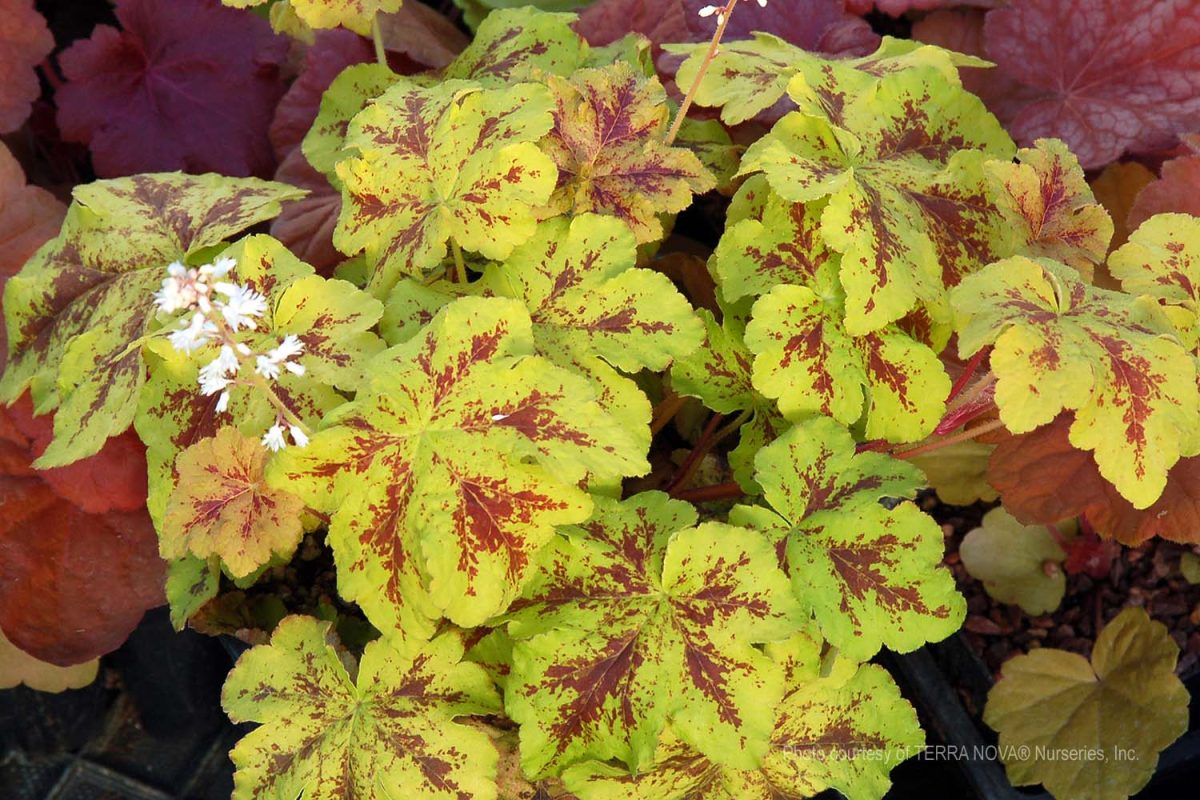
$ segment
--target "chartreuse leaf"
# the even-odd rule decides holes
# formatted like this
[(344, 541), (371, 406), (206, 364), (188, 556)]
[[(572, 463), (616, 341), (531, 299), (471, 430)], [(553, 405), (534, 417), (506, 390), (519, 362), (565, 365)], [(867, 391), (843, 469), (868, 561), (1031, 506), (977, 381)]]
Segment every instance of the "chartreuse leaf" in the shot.
[(942, 502), (950, 505), (967, 506), (979, 501), (992, 502), (999, 498), (999, 493), (989, 483), (987, 479), (990, 458), (995, 446), (968, 439), (930, 452), (906, 459), (917, 466), (924, 472), (929, 486), (934, 489)]
[(1032, 148), (1023, 148), (1017, 152), (1017, 163), (996, 160), (988, 163), (985, 168), (997, 187), (996, 202), (1011, 228), (1014, 238), (1012, 254), (1051, 258), (1071, 265), (1090, 278), (1094, 265), (1103, 262), (1115, 227), (1105, 208), (1096, 201), (1076, 157), (1061, 140), (1053, 139), (1038, 139)]
[(193, 615), (207, 602), (217, 596), (221, 571), (218, 558), (203, 559), (186, 556), (168, 563), (165, 590), (172, 625), (176, 631), (182, 630)]
[(668, 732), (658, 749), (653, 767), (638, 775), (592, 760), (567, 769), (564, 782), (582, 800), (676, 800), (680, 798), (704, 798), (708, 800), (788, 800), (814, 797), (831, 787), (852, 800), (880, 800), (890, 787), (889, 771), (923, 744), (924, 737), (913, 708), (904, 700), (888, 672), (875, 665), (859, 665), (840, 659), (831, 675), (821, 676), (820, 642), (801, 635), (783, 645), (767, 645), (767, 652), (786, 669), (787, 693), (779, 705), (769, 747), (758, 769), (740, 770), (711, 760)]
[(357, 668), (344, 662), (331, 640), (330, 623), (295, 615), (279, 622), (268, 645), (255, 646), (240, 658), (222, 690), (222, 706), (233, 721), (262, 723), (240, 741), (230, 754), (236, 766), (234, 800), (265, 797), (313, 800), (390, 800), (397, 797), (494, 799), (497, 754), (486, 732), (455, 721), (459, 716), (500, 712), (499, 698), (481, 667), (461, 661), (464, 646), (456, 634), (445, 634), (431, 641), (387, 642), (380, 640), (368, 643)]
[(371, 267), (369, 289), (383, 296), (402, 275), (417, 275), (440, 264), (449, 241), (492, 259), (502, 259), (533, 234), (536, 224), (534, 209), (546, 203), (554, 189), (557, 171), (552, 161), (534, 144), (552, 125), (550, 96), (545, 88), (531, 83), (485, 90), (467, 81), (447, 81), (429, 89), (405, 82), (393, 86), (352, 119), (344, 144), (358, 153), (335, 164), (338, 177), (342, 182), (344, 204), (334, 234), (334, 243), (347, 255), (365, 251)]
[(1171, 213), (1153, 216), (1141, 225), (1129, 238), (1128, 242), (1111, 255), (1108, 264), (1109, 270), (1127, 292), (1149, 295), (1161, 300), (1184, 345), (1200, 351), (1200, 219), (1192, 215)]
[(547, 82), (555, 101), (554, 126), (541, 145), (558, 166), (558, 183), (548, 205), (548, 214), (575, 214), (595, 212), (617, 216), (631, 226), (640, 244), (655, 241), (664, 233), (657, 214), (680, 212), (691, 204), (693, 194), (705, 192), (715, 187), (715, 180), (693, 152), (684, 147), (674, 147), (663, 143), (671, 119), (665, 91), (657, 78), (647, 78), (624, 61), (603, 68), (579, 70), (568, 79), (551, 76)]
[[(344, 27), (366, 37), (372, 36), (372, 24), (377, 14), (397, 12), (404, 0), (282, 0), (278, 5), (287, 5), (299, 20), (310, 28), (321, 29)], [(221, 0), (224, 5), (239, 8), (261, 5), (269, 0)], [(277, 12), (272, 7), (272, 16)]]
[(371, 384), (352, 401), (328, 415), (306, 448), (281, 451), (267, 468), (270, 484), (297, 493), (310, 507), (331, 513), (330, 540), (337, 560), (340, 594), (361, 604), (370, 621), (388, 637), (427, 636), (443, 614), (464, 627), (474, 626), (506, 608), (520, 590), (533, 555), (553, 534), (553, 525), (580, 522), (590, 514), (591, 500), (574, 484), (590, 474), (609, 477), (637, 474), (648, 469), (637, 440), (595, 403), (589, 381), (533, 355), (532, 322), (520, 301), (501, 298), (463, 298), (445, 307), (420, 335), (377, 356), (370, 366)]
[[(949, 84), (959, 86), (957, 67), (987, 65), (978, 59), (916, 42), (885, 37), (877, 51), (869, 56), (847, 59), (822, 56), (805, 51), (774, 35), (758, 32), (749, 40), (724, 42), (695, 94), (697, 105), (720, 107), (722, 120), (729, 125), (740, 124), (767, 110), (790, 93), (802, 112), (826, 116), (835, 124), (840, 124), (840, 111), (848, 100), (868, 88), (883, 76), (914, 67), (927, 67), (937, 70)], [(691, 87), (695, 81), (708, 49), (705, 45), (667, 45), (667, 52), (688, 56), (677, 73), (676, 82), (680, 87)]]
[(160, 286), (168, 263), (186, 258), (278, 213), (282, 202), (303, 196), (301, 190), (260, 180), (162, 173), (96, 182), (78, 187), (59, 236), (44, 245), (6, 285), (4, 299), (10, 356), (0, 387), (0, 401), (11, 403), (29, 388), (39, 414), (57, 408), (54, 439), (35, 465), (44, 468), (64, 465), (98, 452), (106, 439), (129, 428), (145, 378), (140, 343), (155, 327), (154, 290)]
[(943, 536), (936, 522), (909, 503), (889, 510), (877, 501), (886, 497), (911, 497), (924, 483), (918, 469), (904, 462), (876, 453), (855, 454), (855, 443), (849, 432), (828, 417), (817, 417), (796, 424), (756, 456), (756, 477), (771, 508), (736, 506), (730, 516), (731, 522), (759, 527), (786, 547), (786, 563), (797, 599), (812, 611), (824, 637), (850, 659), (866, 660), (884, 646), (903, 653), (957, 631), (965, 613), (965, 603), (955, 590), (952, 575), (941, 565)]
[(1200, 439), (1200, 417), (1194, 360), (1170, 334), (1174, 331), (1153, 300), (1087, 286), (1072, 268), (1046, 259), (1033, 260), (1018, 256), (995, 263), (964, 281), (952, 294), (959, 321), (959, 351), (966, 358), (988, 345), (995, 345), (989, 362), (997, 378), (995, 394), (1001, 420), (1012, 433), (1024, 433), (1052, 421), (1063, 409), (1076, 412), (1069, 439), (1076, 448), (1093, 451), (1101, 475), (1137, 508), (1146, 508), (1162, 494), (1168, 469)]
[(470, 79), (488, 82), (515, 82), (540, 79), (546, 74), (569, 76), (586, 61), (589, 48), (581, 36), (572, 29), (574, 14), (552, 13), (521, 3), (524, 7), (499, 10), (489, 15), (479, 27), (472, 42), (442, 73), (445, 79)]
[(336, 182), (335, 164), (350, 154), (343, 148), (350, 121), (372, 101), (393, 85), (403, 82), (411, 84), (413, 79), (400, 77), (386, 65), (374, 63), (350, 65), (337, 75), (322, 95), (317, 115), (302, 142), (303, 154), (311, 166)]
[(1011, 659), (1002, 666), (1002, 677), (990, 691), (983, 720), (997, 731), (1009, 781), (1018, 786), (1041, 783), (1059, 800), (1124, 800), (1145, 786), (1154, 773), (1160, 751), (1188, 730), (1188, 689), (1174, 673), (1179, 650), (1163, 624), (1152, 621), (1142, 608), (1126, 608), (1099, 633), (1090, 661), (1077, 654), (1045, 647)]
[(757, 765), (765, 752), (783, 687), (783, 671), (754, 647), (754, 643), (786, 639), (804, 623), (769, 541), (758, 532), (714, 522), (697, 525), (693, 507), (654, 491), (621, 501), (595, 497), (595, 514), (585, 526), (563, 529), (547, 548), (508, 628), (515, 640), (513, 668), (506, 685), (506, 711), (520, 723), (522, 761), (527, 774), (541, 775), (587, 757), (622, 760), (635, 770), (651, 762), (658, 737), (669, 719), (685, 741), (721, 762), (749, 768)]
[(391, 292), (381, 329), (392, 344), (415, 336), (437, 310), (460, 295), (473, 294), (516, 298), (524, 303), (532, 319), (535, 351), (559, 366), (579, 371), (593, 379), (601, 405), (637, 435), (642, 449), (649, 447), (649, 405), (643, 392), (633, 382), (616, 373), (612, 367), (631, 373), (644, 369), (662, 371), (676, 358), (692, 353), (700, 344), (703, 326), (688, 303), (666, 276), (652, 270), (636, 268), (636, 240), (627, 225), (613, 217), (585, 214), (573, 219), (554, 218), (540, 224), (532, 239), (516, 249), (504, 263), (488, 266), (481, 280), (466, 285), (442, 280), (426, 287), (414, 281), (403, 281)]
[[(383, 342), (371, 331), (383, 312), (382, 304), (346, 281), (321, 278), (272, 237), (255, 235), (244, 238), (221, 253), (237, 262), (231, 277), (266, 296), (268, 309), (253, 331), (240, 332), (239, 339), (260, 354), (276, 346), (285, 335), (295, 335), (305, 348), (296, 361), (306, 369), (303, 376), (285, 372), (272, 384), (277, 395), (304, 422), (314, 428), (324, 414), (345, 400), (333, 387), (352, 391), (364, 384), (364, 364), (384, 347)], [(277, 412), (259, 388), (239, 382), (230, 386), (229, 414), (216, 414), (217, 395), (203, 396), (198, 389), (198, 370), (216, 357), (218, 346), (215, 342), (189, 355), (175, 351), (165, 339), (157, 338), (146, 347), (151, 356), (150, 378), (136, 411), (135, 426), (147, 449), (149, 473), (149, 510), (161, 533), (167, 498), (176, 483), (175, 461), (179, 453), (205, 438), (215, 436), (222, 425), (233, 425), (245, 436), (258, 436), (274, 422)]]
[[(472, 29), (478, 28), (477, 35), (481, 35), (485, 32), (486, 22), (497, 16), (505, 14), (507, 10), (517, 6), (522, 11), (526, 5), (531, 9), (542, 9), (555, 12), (572, 11), (587, 4), (591, 0), (454, 0), (455, 5), (462, 9), (464, 22)], [(573, 19), (573, 15), (559, 14), (557, 16)]]
[(676, 361), (671, 370), (671, 386), (679, 395), (699, 398), (706, 407), (723, 414), (749, 412), (749, 416), (739, 429), (740, 444), (727, 455), (735, 480), (749, 492), (756, 493), (760, 490), (754, 479), (753, 459), (759, 449), (775, 439), (788, 423), (779, 415), (774, 403), (754, 389), (751, 378), (753, 355), (744, 343), (744, 323), (733, 314), (727, 312), (719, 324), (709, 311), (703, 309), (698, 312), (705, 322), (707, 335), (702, 346), (693, 353)]
[(931, 68), (917, 68), (886, 75), (846, 100), (837, 127), (820, 117), (794, 112), (781, 119), (768, 135), (751, 146), (742, 162), (742, 174), (763, 171), (776, 194), (793, 203), (809, 203), (828, 197), (821, 214), (821, 230), (826, 246), (842, 254), (839, 277), (846, 294), (846, 330), (855, 335), (870, 334), (924, 304), (937, 322), (949, 321), (945, 287), (1000, 253), (1004, 241), (982, 165), (987, 155), (1011, 157), (1012, 142), (980, 101)]
[(0, 690), (7, 690), (22, 684), (38, 692), (60, 693), (66, 690), (82, 688), (94, 682), (98, 673), (99, 659), (95, 658), (81, 663), (66, 667), (40, 660), (13, 645), (0, 630)]
[(305, 506), (295, 495), (265, 486), (262, 474), (267, 452), (257, 438), (245, 438), (234, 428), (224, 427), (214, 437), (201, 440), (180, 454), (177, 461), (178, 483), (170, 498), (164, 520), (159, 532), (160, 551), (166, 559), (177, 559), (189, 554), (203, 559), (217, 555), (234, 578), (242, 578), (269, 562), (275, 553), (289, 558), (303, 535), (301, 516)]
[(1025, 526), (1002, 508), (994, 508), (983, 517), (981, 526), (970, 531), (960, 545), (959, 552), (964, 566), (972, 577), (982, 582), (989, 595), (1002, 602), (1018, 604), (1026, 613), (1034, 616), (1054, 611), (1062, 601), (1066, 583), (1065, 575), (1060, 567), (1067, 555), (1046, 525)]

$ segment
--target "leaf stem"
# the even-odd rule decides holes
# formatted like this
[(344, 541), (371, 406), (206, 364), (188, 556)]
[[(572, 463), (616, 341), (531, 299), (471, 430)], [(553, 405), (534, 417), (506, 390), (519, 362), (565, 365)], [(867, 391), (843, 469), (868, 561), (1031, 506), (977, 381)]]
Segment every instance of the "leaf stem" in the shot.
[(741, 498), (747, 493), (735, 481), (726, 483), (677, 491), (672, 496), (677, 499), (695, 504), (699, 503)]
[(979, 350), (968, 362), (963, 372), (954, 383), (947, 398), (947, 404), (951, 403), (965, 388), (978, 369), (990, 348), (984, 347)]
[(464, 285), (468, 282), (465, 268), (465, 264), (461, 248), (457, 242), (452, 237), (450, 241), (456, 269), (457, 282)]
[(931, 452), (962, 442), (972, 440), (983, 434), (1000, 429), (1004, 425), (1002, 421), (997, 419), (951, 436), (943, 436), (908, 449), (896, 451), (891, 453), (894, 458), (907, 459)]
[(687, 398), (679, 395), (672, 390), (668, 390), (663, 399), (654, 408), (650, 429), (652, 436), (658, 434), (675, 416), (686, 404)]
[(388, 62), (379, 19), (380, 15), (376, 13), (372, 21), (372, 37), (374, 45), (375, 55), (377, 63), (383, 66), (388, 66)]
[(724, 419), (724, 415), (714, 414), (689, 454), (665, 489), (669, 494), (687, 483), (693, 476), (702, 462), (703, 458), (721, 441), (739, 429), (749, 417), (751, 412), (747, 410), (741, 412), (732, 420), (718, 430), (717, 425)]
[(709, 48), (692, 84), (688, 90), (667, 135), (666, 140), (667, 145), (673, 144), (676, 138), (698, 90), (711, 64), (718, 52), (720, 43), (732, 14), (739, 0), (728, 0), (727, 4), (718, 14), (718, 25), (710, 43)]

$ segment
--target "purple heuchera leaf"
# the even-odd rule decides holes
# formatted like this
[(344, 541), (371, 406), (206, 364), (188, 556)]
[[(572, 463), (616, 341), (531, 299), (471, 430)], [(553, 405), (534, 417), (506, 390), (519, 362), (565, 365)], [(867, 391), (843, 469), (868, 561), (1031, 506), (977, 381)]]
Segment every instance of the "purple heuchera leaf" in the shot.
[(96, 172), (104, 178), (154, 171), (218, 172), (232, 176), (270, 176), (275, 163), (267, 133), (274, 107), (285, 89), (278, 70), (287, 53), (287, 41), (273, 34), (267, 21), (244, 11), (224, 7), (215, 0), (116, 0), (116, 14), (123, 30), (99, 25), (89, 39), (77, 42), (62, 54), (61, 64), (68, 81), (57, 93), (58, 121), (65, 139), (89, 144)]

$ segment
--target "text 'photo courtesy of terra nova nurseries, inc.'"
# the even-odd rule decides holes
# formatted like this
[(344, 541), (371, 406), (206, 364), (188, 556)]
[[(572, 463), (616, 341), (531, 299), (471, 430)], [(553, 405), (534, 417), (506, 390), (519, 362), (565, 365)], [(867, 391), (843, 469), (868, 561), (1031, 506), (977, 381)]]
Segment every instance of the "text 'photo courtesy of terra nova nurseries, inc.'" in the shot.
[(1200, 0), (0, 0), (0, 800), (1191, 800), (1200, 776)]

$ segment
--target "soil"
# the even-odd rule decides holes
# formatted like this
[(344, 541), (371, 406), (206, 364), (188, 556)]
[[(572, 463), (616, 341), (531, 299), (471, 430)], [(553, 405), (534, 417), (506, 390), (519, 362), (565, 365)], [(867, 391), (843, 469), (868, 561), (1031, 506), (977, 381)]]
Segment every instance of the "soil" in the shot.
[(1095, 578), (1083, 573), (1068, 573), (1063, 601), (1055, 612), (1031, 617), (1019, 607), (991, 599), (980, 582), (970, 576), (959, 559), (958, 546), (967, 533), (980, 524), (980, 519), (994, 504), (959, 507), (942, 505), (932, 493), (921, 498), (921, 505), (941, 524), (945, 535), (946, 561), (967, 601), (968, 613), (961, 635), (996, 678), (1005, 660), (1040, 647), (1052, 647), (1090, 656), (1097, 633), (1126, 606), (1142, 606), (1154, 620), (1164, 624), (1180, 649), (1176, 672), (1184, 681), (1200, 672), (1200, 584), (1192, 585), (1179, 573), (1179, 559), (1191, 547), (1157, 539), (1151, 540), (1138, 547), (1121, 547), (1106, 578)]

